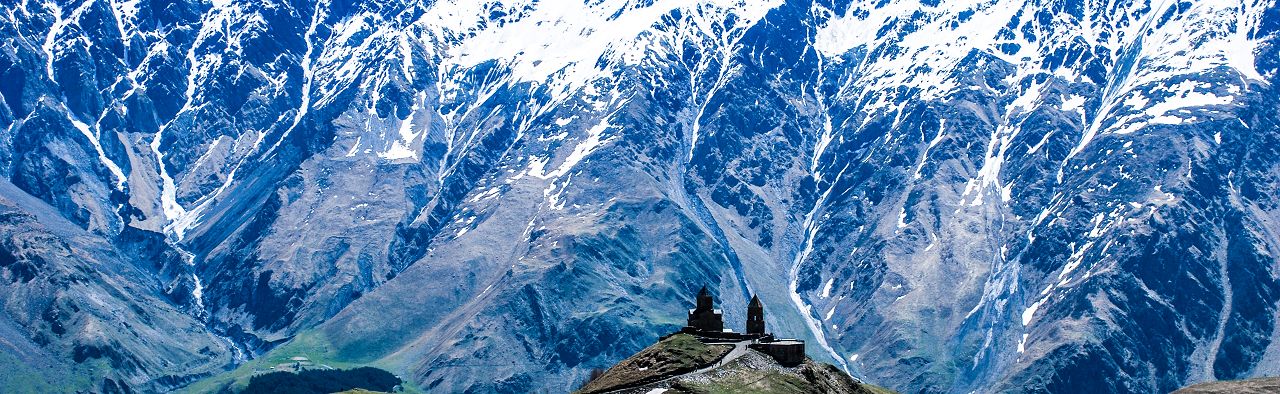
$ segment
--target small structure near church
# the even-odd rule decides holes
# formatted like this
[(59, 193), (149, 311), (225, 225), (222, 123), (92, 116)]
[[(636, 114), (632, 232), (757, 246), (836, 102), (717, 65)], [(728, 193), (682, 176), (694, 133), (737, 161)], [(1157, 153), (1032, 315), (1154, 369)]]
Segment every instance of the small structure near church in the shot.
[(772, 357), (780, 364), (787, 367), (792, 367), (803, 363), (806, 357), (804, 341), (795, 339), (782, 339), (780, 340), (772, 340), (768, 342), (759, 342), (749, 345), (749, 348), (759, 351)]
[(781, 365), (789, 367), (798, 365), (805, 360), (805, 346), (803, 340), (793, 339), (778, 339), (766, 331), (765, 326), (763, 303), (756, 296), (752, 297), (747, 309), (746, 333), (740, 333), (724, 328), (722, 311), (714, 308), (714, 300), (705, 286), (698, 293), (695, 309), (689, 309), (687, 325), (678, 332), (692, 335), (705, 343), (715, 343), (753, 341), (747, 347), (773, 357)]

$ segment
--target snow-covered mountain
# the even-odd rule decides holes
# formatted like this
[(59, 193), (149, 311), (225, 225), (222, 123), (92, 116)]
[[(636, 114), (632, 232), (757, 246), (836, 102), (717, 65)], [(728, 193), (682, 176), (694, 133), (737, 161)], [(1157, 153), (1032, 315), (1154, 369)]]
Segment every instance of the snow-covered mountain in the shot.
[(283, 1), (6, 0), (0, 11), (0, 266), (0, 385), (100, 391), (165, 391), (210, 378), (264, 355), (305, 352), (314, 359), (380, 365), (431, 391), (564, 391), (681, 324), (694, 290), (707, 283), (722, 298), (730, 327), (741, 327), (750, 293), (765, 301), (773, 332), (809, 338), (809, 353), (873, 382), (909, 392), (1166, 392), (1192, 382), (1280, 374), (1280, 261), (1280, 87), (1280, 10), (1273, 1), (931, 0), (822, 1), (764, 0)]

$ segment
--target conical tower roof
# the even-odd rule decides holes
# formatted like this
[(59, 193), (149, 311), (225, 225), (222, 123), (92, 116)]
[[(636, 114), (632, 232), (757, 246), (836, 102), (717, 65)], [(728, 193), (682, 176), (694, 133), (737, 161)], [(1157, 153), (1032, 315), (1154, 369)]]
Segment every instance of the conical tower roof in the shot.
[(762, 308), (762, 304), (760, 300), (759, 300), (757, 296), (753, 295), (751, 300), (749, 304), (749, 307), (758, 308)]

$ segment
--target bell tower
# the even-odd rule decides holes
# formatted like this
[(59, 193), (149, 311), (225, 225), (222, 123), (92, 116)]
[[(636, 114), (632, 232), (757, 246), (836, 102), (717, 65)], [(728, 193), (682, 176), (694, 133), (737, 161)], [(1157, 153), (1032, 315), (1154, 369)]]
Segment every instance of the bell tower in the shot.
[(763, 306), (758, 297), (753, 295), (747, 309), (746, 333), (748, 334), (765, 335), (765, 326)]

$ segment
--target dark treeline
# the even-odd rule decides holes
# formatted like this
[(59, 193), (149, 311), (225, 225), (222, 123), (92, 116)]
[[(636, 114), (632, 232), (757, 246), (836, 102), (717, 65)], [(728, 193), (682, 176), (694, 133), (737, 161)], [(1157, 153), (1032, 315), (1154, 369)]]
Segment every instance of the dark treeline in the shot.
[(400, 379), (385, 370), (369, 367), (362, 367), (349, 370), (305, 370), (298, 373), (286, 372), (274, 372), (252, 377), (243, 393), (248, 394), (297, 394), (332, 393), (355, 389), (390, 392), (401, 383)]

